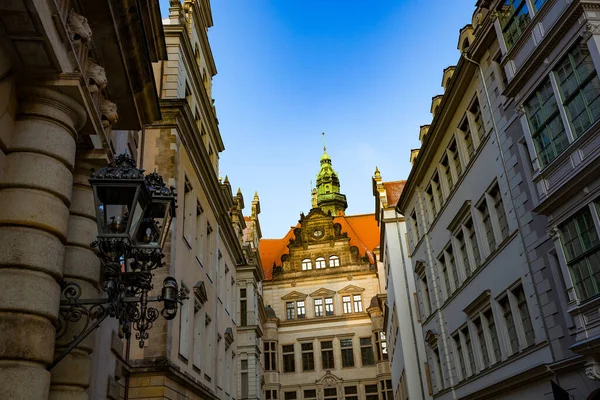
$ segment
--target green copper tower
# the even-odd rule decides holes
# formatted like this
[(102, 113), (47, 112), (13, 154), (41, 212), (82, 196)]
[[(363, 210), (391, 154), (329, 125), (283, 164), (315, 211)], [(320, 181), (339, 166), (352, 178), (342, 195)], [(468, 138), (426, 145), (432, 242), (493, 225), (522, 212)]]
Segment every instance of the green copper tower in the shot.
[(321, 208), (326, 213), (331, 212), (332, 216), (340, 215), (344, 215), (347, 205), (346, 196), (340, 193), (340, 182), (337, 173), (333, 170), (331, 158), (326, 152), (326, 147), (324, 146), (324, 152), (320, 160), (320, 170), (317, 176), (316, 185), (316, 199), (317, 207)]

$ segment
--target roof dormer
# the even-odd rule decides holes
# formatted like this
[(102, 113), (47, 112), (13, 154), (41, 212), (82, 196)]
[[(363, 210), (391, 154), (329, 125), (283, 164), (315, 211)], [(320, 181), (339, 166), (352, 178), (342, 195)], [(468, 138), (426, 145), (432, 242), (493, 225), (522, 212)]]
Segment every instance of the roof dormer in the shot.
[(432, 102), (430, 111), (432, 115), (432, 117), (435, 117), (436, 114), (439, 106), (442, 100), (443, 96), (444, 95), (437, 95), (432, 98)]
[(411, 165), (414, 165), (414, 163), (419, 153), (420, 149), (411, 149), (410, 158)]
[(447, 88), (448, 88), (449, 82), (451, 78), (452, 77), (456, 67), (454, 66), (449, 66), (443, 70), (443, 76), (441, 85), (444, 89), (445, 92)]
[(458, 45), (457, 47), (461, 54), (468, 52), (470, 47), (474, 40), (473, 30), (473, 26), (471, 24), (467, 24), (460, 30), (459, 37)]
[(430, 125), (428, 124), (424, 125), (421, 125), (420, 128), (419, 135), (419, 139), (423, 144), (424, 139), (428, 132)]

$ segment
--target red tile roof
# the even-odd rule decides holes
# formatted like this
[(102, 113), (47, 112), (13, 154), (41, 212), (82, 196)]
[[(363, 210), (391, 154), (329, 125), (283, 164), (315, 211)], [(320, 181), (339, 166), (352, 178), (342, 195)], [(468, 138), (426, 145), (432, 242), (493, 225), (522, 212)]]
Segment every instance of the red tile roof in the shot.
[[(371, 263), (376, 262), (372, 252), (379, 244), (380, 232), (374, 214), (363, 214), (359, 215), (339, 216), (334, 218), (334, 223), (340, 223), (342, 232), (346, 232), (350, 240), (350, 245), (358, 247), (360, 256), (368, 256)], [(300, 223), (290, 229), (287, 234), (281, 239), (262, 239), (260, 242), (260, 255), (265, 275), (265, 280), (272, 280), (273, 264), (281, 265), (281, 256), (289, 252), (288, 248), (289, 240), (295, 236), (293, 232), (296, 227), (300, 227)]]
[(382, 182), (386, 191), (386, 195), (388, 204), (388, 207), (395, 207), (405, 186), (407, 180), (402, 180), (398, 181)]

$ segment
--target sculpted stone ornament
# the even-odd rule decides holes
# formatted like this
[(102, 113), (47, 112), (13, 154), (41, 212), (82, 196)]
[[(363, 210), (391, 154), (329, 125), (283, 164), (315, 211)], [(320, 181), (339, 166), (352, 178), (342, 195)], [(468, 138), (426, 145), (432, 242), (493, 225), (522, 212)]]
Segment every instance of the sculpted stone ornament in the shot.
[(106, 128), (114, 124), (118, 121), (117, 106), (112, 102), (106, 99), (101, 99), (99, 110), (100, 112), (103, 126)]
[(596, 362), (592, 362), (586, 365), (586, 374), (590, 380), (600, 380), (600, 364)]
[(91, 39), (92, 33), (91, 29), (88, 22), (86, 18), (71, 9), (68, 16), (67, 21), (67, 28), (70, 34), (71, 38), (74, 42), (80, 42), (87, 43)]
[(588, 40), (592, 35), (596, 34), (600, 34), (600, 25), (588, 22), (583, 29), (580, 35), (584, 40)]
[(96, 92), (100, 89), (104, 89), (107, 85), (107, 78), (105, 73), (105, 69), (93, 61), (90, 60), (87, 65), (86, 74), (88, 78), (88, 83), (90, 87), (90, 92)]
[(525, 114), (525, 108), (523, 104), (519, 104), (515, 106), (515, 111), (519, 117)]

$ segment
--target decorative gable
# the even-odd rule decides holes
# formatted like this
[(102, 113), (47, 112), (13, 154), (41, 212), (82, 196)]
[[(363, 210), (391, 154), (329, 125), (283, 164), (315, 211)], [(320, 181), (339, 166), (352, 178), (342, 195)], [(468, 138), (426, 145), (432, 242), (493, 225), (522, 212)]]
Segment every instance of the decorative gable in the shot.
[(354, 294), (361, 293), (366, 289), (353, 285), (349, 285), (338, 291), (339, 294)]
[(306, 299), (307, 295), (296, 291), (293, 291), (289, 293), (282, 297), (282, 300), (286, 300), (284, 301), (291, 300), (302, 300)]
[(324, 288), (321, 288), (316, 291), (310, 294), (310, 297), (316, 298), (323, 297), (332, 297), (336, 293), (335, 291)]

